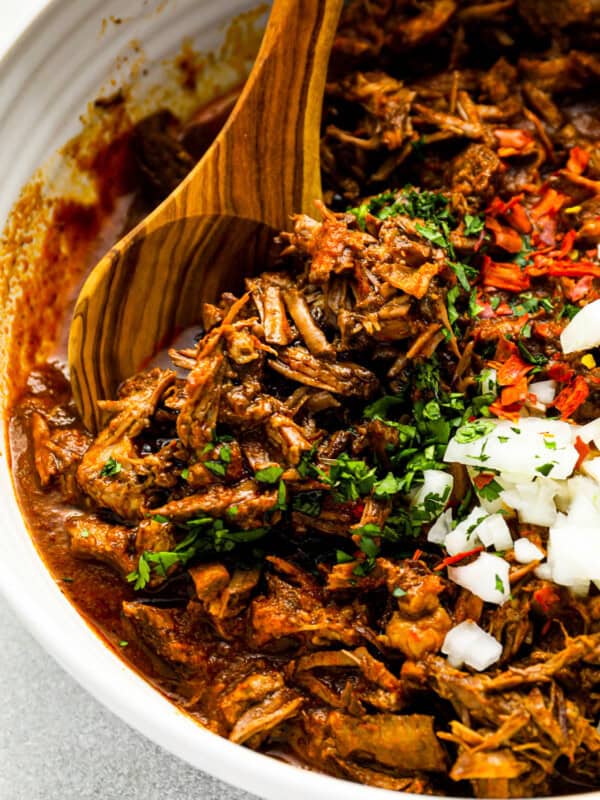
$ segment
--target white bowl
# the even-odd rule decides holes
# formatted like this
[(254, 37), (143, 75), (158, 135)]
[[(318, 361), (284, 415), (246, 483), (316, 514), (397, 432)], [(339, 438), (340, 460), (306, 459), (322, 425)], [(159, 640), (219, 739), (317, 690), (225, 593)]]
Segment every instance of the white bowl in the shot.
[[(149, 60), (155, 62), (177, 51), (184, 36), (194, 35), (195, 42), (206, 51), (222, 37), (224, 23), (253, 3), (242, 0), (115, 0), (54, 0), (42, 11), (0, 63), (0, 229), (20, 191), (36, 169), (80, 129), (79, 116), (111, 76), (118, 82), (128, 79), (131, 60), (114, 69), (117, 59), (130, 52), (129, 43), (133, 36), (140, 41)], [(77, 681), (119, 717), (161, 746), (195, 766), (223, 780), (265, 798), (293, 800), (380, 800), (398, 798), (398, 793), (362, 786), (297, 768), (239, 746), (203, 729), (171, 704), (108, 649), (58, 589), (31, 542), (14, 495), (5, 445), (0, 456), (0, 510), (2, 521), (2, 563), (0, 589), (34, 636)], [(112, 16), (125, 19), (124, 25), (108, 24), (101, 36), (102, 20)], [(5, 376), (10, 368), (0, 351), (0, 369)], [(598, 792), (578, 797), (599, 797)], [(5, 406), (0, 396), (0, 412)]]

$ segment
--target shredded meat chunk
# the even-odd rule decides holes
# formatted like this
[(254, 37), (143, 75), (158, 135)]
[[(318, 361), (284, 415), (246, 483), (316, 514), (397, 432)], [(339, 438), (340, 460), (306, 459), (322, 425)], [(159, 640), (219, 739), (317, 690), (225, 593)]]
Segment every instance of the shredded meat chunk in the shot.
[[(600, 362), (592, 315), (579, 351), (569, 352), (568, 339), (600, 300), (600, 1), (588, 0), (350, 0), (344, 3), (327, 77), (321, 128), (322, 198), (275, 237), (271, 254), (220, 296), (197, 302), (197, 327), (177, 333), (176, 345), (155, 360), (124, 382), (115, 398), (101, 402), (102, 427), (95, 437), (84, 430), (58, 365), (36, 369), (16, 407), (10, 440), (25, 448), (13, 458), (23, 505), (32, 509), (43, 551), (62, 586), (118, 652), (203, 726), (231, 741), (351, 781), (398, 792), (489, 798), (550, 796), (598, 789), (600, 773), (600, 575), (571, 565), (560, 536), (589, 544), (589, 570), (597, 569)], [(183, 121), (164, 111), (140, 122), (124, 140), (131, 163), (115, 183), (135, 190), (128, 225), (173, 190), (220, 130), (242, 86)], [(196, 83), (195, 71), (184, 57), (186, 87)], [(533, 427), (544, 449), (530, 455)]]

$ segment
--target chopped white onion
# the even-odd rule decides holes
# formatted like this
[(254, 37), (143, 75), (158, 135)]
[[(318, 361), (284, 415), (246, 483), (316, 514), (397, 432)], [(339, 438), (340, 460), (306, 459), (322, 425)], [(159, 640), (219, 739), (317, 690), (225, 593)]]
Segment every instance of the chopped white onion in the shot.
[(568, 480), (567, 484), (570, 497), (570, 502), (568, 506), (568, 517), (569, 523), (587, 525), (598, 525), (600, 528), (600, 487), (596, 481), (589, 477), (582, 475), (576, 475)]
[(482, 551), (475, 561), (467, 565), (448, 568), (448, 577), (459, 585), (467, 589), (485, 601), (501, 605), (508, 599), (510, 594), (509, 573), (509, 563), (500, 557)]
[(476, 529), (476, 533), (480, 541), (487, 547), (494, 547), (495, 550), (502, 551), (512, 549), (513, 542), (509, 527), (501, 514), (497, 513), (488, 516), (480, 523)]
[(514, 543), (514, 553), (516, 561), (522, 564), (527, 564), (537, 560), (541, 561), (544, 557), (544, 553), (532, 542), (524, 537), (517, 539)]
[(598, 483), (600, 483), (600, 457), (585, 460), (581, 467), (582, 471), (587, 475), (592, 478)]
[(448, 508), (441, 514), (431, 527), (428, 533), (427, 538), (428, 542), (442, 545), (450, 532), (452, 528), (452, 509)]
[(585, 443), (593, 442), (598, 447), (600, 447), (600, 417), (580, 427), (573, 424), (573, 440), (578, 436)]
[(475, 507), (466, 518), (457, 525), (445, 538), (444, 545), (451, 556), (473, 549), (481, 544), (477, 534), (477, 528), (488, 516), (487, 512), (481, 507)]
[(534, 524), (548, 527), (554, 523), (557, 513), (553, 500), (558, 491), (555, 481), (542, 479), (521, 483), (512, 489), (501, 492), (501, 498), (506, 505), (517, 511), (520, 521), (527, 524)]
[(560, 337), (563, 353), (568, 354), (590, 349), (600, 345), (600, 300), (595, 300), (582, 308), (563, 330)]
[(519, 419), (517, 423), (504, 420), (493, 422), (489, 420), (478, 420), (474, 425), (485, 431), (483, 435), (478, 435), (475, 427), (463, 426), (449, 442), (444, 458), (445, 462), (454, 462), (503, 473), (517, 471), (523, 478), (550, 477), (556, 479), (564, 479), (571, 475), (579, 456), (573, 442), (572, 426), (560, 420), (529, 417)]
[(478, 671), (483, 671), (500, 659), (503, 647), (494, 637), (483, 630), (473, 621), (467, 620), (452, 628), (446, 635), (441, 650), (446, 655), (451, 666), (459, 669), (464, 663)]
[(537, 567), (534, 571), (535, 576), (542, 580), (552, 580), (552, 570), (550, 566), (546, 561)]
[[(548, 563), (550, 567), (552, 580), (561, 585), (567, 586), (577, 594), (588, 594), (590, 581), (600, 580), (600, 516), (592, 499), (584, 493), (576, 493), (567, 515), (559, 514), (555, 525), (550, 528), (548, 543)], [(575, 484), (585, 490), (587, 479), (583, 477)]]
[(428, 498), (438, 502), (439, 499), (440, 508), (444, 508), (451, 495), (454, 480), (452, 475), (448, 472), (442, 470), (432, 469), (428, 469), (423, 471), (424, 483), (412, 494), (412, 506), (423, 506)]
[(529, 386), (529, 392), (535, 395), (538, 401), (545, 406), (550, 405), (554, 400), (556, 392), (556, 381), (552, 380), (545, 380), (547, 381), (532, 382)]

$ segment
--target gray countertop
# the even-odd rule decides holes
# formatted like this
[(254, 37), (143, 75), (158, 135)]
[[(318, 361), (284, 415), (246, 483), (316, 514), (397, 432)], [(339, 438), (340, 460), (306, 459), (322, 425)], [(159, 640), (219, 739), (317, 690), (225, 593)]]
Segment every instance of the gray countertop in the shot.
[(232, 788), (200, 772), (159, 748), (126, 725), (89, 695), (47, 655), (23, 627), (5, 601), (0, 596), (0, 800), (166, 800), (253, 800), (251, 795)]

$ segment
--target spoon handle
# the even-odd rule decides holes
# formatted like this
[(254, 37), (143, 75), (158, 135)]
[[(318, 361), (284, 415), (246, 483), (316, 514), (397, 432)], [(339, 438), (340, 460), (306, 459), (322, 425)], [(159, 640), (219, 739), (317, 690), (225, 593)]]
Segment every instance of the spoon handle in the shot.
[(175, 216), (210, 215), (228, 215), (259, 221), (277, 231), (288, 226), (291, 215), (298, 212), (315, 213), (314, 201), (321, 198), (319, 146), (323, 97), (330, 51), (344, 0), (274, 0), (265, 35), (252, 73), (226, 125), (200, 163), (177, 190)]

